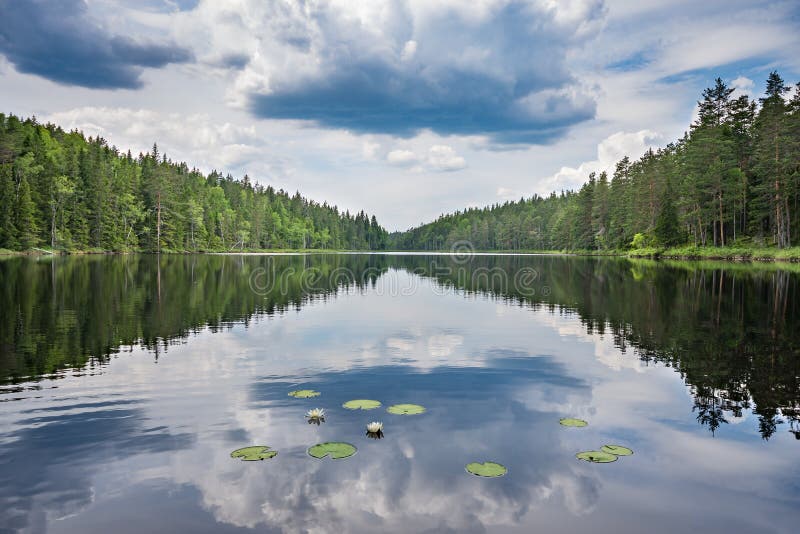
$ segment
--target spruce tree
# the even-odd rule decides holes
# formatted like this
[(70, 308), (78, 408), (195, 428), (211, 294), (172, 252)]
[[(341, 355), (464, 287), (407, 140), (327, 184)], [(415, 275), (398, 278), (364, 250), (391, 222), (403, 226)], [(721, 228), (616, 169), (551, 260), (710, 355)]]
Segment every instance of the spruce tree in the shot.
[(15, 190), (12, 175), (12, 168), (10, 164), (0, 165), (0, 248), (14, 250), (18, 248), (19, 244), (17, 240), (17, 232), (15, 224)]
[(22, 250), (27, 250), (37, 245), (37, 236), (39, 231), (36, 219), (36, 209), (31, 197), (31, 191), (27, 179), (23, 176), (18, 186), (18, 190), (14, 210), (14, 226), (16, 229), (16, 240)]
[(673, 194), (669, 182), (660, 201), (660, 209), (657, 218), (654, 233), (660, 245), (667, 246), (667, 247), (676, 245), (681, 243), (680, 226), (677, 211), (673, 202)]

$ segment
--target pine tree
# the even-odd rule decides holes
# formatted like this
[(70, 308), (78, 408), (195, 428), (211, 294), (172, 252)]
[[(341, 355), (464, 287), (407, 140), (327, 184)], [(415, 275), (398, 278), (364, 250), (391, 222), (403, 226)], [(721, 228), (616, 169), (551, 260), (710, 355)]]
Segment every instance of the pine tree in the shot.
[(15, 224), (15, 207), (16, 199), (14, 183), (12, 176), (12, 168), (10, 164), (2, 164), (0, 167), (0, 248), (14, 250), (18, 248), (19, 244), (17, 240), (17, 230)]
[(36, 209), (31, 197), (31, 193), (27, 178), (23, 176), (18, 186), (17, 196), (14, 208), (14, 226), (16, 229), (16, 240), (24, 251), (37, 245), (37, 241), (38, 227), (36, 219)]
[(753, 191), (760, 197), (759, 209), (756, 214), (762, 224), (766, 222), (776, 245), (781, 248), (790, 246), (791, 242), (790, 228), (791, 218), (789, 199), (792, 193), (790, 170), (793, 162), (789, 160), (792, 154), (788, 147), (788, 111), (784, 96), (789, 90), (780, 76), (774, 70), (769, 76), (767, 82), (766, 96), (760, 100), (762, 105), (755, 122), (754, 133), (754, 141), (756, 163), (754, 169), (759, 179)]
[(682, 241), (680, 233), (680, 226), (677, 211), (673, 202), (673, 194), (672, 189), (668, 182), (660, 202), (660, 209), (658, 214), (654, 231), (655, 236), (660, 244), (664, 246), (673, 246), (678, 244)]
[(592, 222), (594, 241), (596, 247), (600, 249), (607, 249), (609, 220), (609, 185), (606, 172), (602, 172), (599, 177), (595, 185), (592, 209)]

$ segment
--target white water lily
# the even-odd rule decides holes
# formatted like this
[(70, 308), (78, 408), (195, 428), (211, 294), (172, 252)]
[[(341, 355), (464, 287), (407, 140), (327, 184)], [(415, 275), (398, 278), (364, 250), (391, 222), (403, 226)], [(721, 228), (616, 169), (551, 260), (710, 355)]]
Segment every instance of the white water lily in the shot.
[(325, 415), (324, 409), (319, 408), (315, 408), (310, 410), (306, 413), (306, 417), (309, 419), (323, 419)]
[(381, 422), (372, 422), (368, 424), (366, 428), (369, 433), (377, 433), (382, 431), (383, 427), (383, 423)]

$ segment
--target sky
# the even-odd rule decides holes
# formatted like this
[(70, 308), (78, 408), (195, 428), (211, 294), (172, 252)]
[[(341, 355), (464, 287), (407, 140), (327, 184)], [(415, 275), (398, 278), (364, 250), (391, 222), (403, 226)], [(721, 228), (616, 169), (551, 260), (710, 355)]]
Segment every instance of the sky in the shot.
[(373, 213), (388, 230), (404, 230), (452, 211), (579, 187), (592, 171), (610, 170), (622, 156), (638, 157), (649, 147), (661, 147), (681, 136), (694, 117), (701, 92), (719, 76), (739, 92), (759, 97), (769, 72), (776, 69), (790, 85), (800, 80), (800, 1), (739, 0), (321, 0), (0, 0), (0, 110), (100, 136), (123, 150), (148, 151), (156, 141), (162, 154), (208, 172), (215, 169), (334, 204), (345, 210)]

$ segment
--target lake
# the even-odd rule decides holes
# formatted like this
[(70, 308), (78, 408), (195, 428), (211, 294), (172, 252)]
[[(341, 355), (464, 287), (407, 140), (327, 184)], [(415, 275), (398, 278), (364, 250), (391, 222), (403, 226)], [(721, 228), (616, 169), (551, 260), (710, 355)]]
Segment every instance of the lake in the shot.
[[(800, 269), (791, 265), (751, 265), (523, 255), (301, 254), (272, 256), (154, 255), (12, 258), (0, 262), (0, 531), (68, 533), (215, 532), (523, 532), (662, 533), (797, 532), (800, 513)], [(608, 464), (577, 460), (576, 453), (618, 444), (635, 451)], [(352, 443), (357, 454), (340, 459), (310, 457), (307, 448), (329, 441)], [(263, 461), (239, 461), (230, 452), (250, 445), (268, 445), (279, 454)], [(469, 462), (501, 463), (508, 471), (500, 478), (475, 477), (464, 469)], [(423, 405), (426, 413), (394, 416), (385, 409), (400, 402)], [(383, 406), (367, 412), (342, 408), (351, 399), (377, 399)], [(313, 407), (325, 408), (325, 422), (309, 425), (304, 413)], [(365, 435), (366, 423), (384, 422), (382, 440)], [(319, 391), (317, 398), (293, 398), (287, 393), (301, 388)], [(583, 418), (589, 426), (577, 428), (559, 425), (560, 418)]]

